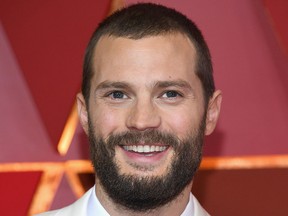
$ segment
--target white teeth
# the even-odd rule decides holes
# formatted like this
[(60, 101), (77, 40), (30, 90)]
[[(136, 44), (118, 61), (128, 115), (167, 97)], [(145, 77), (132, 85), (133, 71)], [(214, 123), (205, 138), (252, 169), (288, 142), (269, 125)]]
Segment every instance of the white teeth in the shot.
[(146, 145), (142, 146), (144, 145), (137, 145), (137, 146), (135, 145), (131, 146), (133, 145), (129, 145), (127, 146), (123, 146), (123, 148), (127, 151), (132, 151), (140, 153), (148, 153), (157, 152), (161, 152), (167, 149), (167, 146), (162, 146)]
[(143, 153), (144, 147), (140, 145), (140, 146), (137, 147), (137, 151), (141, 153), (142, 151)]
[(150, 146), (146, 145), (143, 147), (143, 152), (148, 153), (146, 152), (150, 152)]

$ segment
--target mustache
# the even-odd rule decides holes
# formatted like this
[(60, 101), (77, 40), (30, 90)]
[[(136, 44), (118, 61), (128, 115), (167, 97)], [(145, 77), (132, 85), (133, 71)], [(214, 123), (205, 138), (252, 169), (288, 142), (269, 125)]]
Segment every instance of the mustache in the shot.
[(146, 145), (144, 144), (150, 145), (154, 143), (158, 143), (163, 145), (167, 145), (172, 147), (175, 149), (179, 148), (181, 141), (178, 137), (169, 133), (155, 130), (151, 129), (153, 130), (139, 131), (129, 131), (117, 134), (113, 134), (109, 136), (106, 142), (107, 144), (106, 146), (110, 149), (114, 149), (118, 145), (133, 145), (141, 143), (141, 144)]

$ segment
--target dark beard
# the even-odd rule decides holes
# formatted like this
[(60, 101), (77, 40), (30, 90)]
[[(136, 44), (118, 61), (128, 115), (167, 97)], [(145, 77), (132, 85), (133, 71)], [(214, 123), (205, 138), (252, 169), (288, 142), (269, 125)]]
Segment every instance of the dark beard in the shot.
[[(205, 121), (203, 119), (198, 130), (189, 137), (182, 141), (173, 135), (167, 133), (163, 133), (155, 130), (142, 131), (130, 131), (125, 133), (109, 136), (106, 143), (102, 137), (95, 137), (93, 127), (89, 118), (89, 132), (90, 150), (91, 158), (97, 177), (108, 196), (112, 199), (114, 203), (133, 211), (138, 212), (142, 212), (155, 209), (168, 203), (178, 196), (191, 181), (200, 164), (202, 156), (202, 149), (205, 125)], [(133, 143), (138, 143), (141, 141), (147, 143), (163, 143), (172, 147), (175, 153), (166, 174), (162, 176), (144, 177), (133, 175), (119, 174), (119, 168), (115, 162), (115, 147), (118, 145), (125, 145)], [(143, 170), (150, 168), (138, 167)]]

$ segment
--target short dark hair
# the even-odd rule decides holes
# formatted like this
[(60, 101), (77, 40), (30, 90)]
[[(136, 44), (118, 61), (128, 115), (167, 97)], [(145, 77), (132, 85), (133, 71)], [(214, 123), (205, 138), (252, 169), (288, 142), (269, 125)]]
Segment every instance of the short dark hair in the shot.
[(210, 53), (207, 45), (203, 37), (201, 32), (193, 22), (184, 15), (173, 9), (161, 5), (150, 3), (138, 3), (117, 11), (101, 22), (96, 30), (93, 34), (87, 47), (85, 55), (83, 69), (82, 93), (88, 106), (89, 101), (91, 82), (93, 75), (92, 64), (93, 64), (92, 60), (96, 44), (102, 36), (108, 36), (121, 37), (138, 40), (145, 37), (163, 35), (167, 34), (180, 33), (186, 35), (192, 42), (196, 49), (197, 56), (196, 69), (196, 74), (201, 80), (206, 106), (215, 89), (213, 74), (213, 70)]

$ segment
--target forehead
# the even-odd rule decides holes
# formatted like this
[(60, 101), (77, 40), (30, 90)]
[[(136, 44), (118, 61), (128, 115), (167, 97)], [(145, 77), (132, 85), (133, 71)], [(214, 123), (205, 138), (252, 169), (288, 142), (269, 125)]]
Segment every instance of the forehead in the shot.
[(113, 76), (114, 78), (129, 74), (135, 76), (145, 76), (145, 74), (150, 77), (150, 79), (165, 75), (171, 77), (185, 78), (188, 74), (195, 75), (196, 55), (196, 48), (188, 37), (179, 33), (174, 33), (172, 34), (168, 34), (156, 36), (145, 37), (137, 40), (128, 38), (108, 36), (102, 36), (95, 47), (93, 58), (92, 58), (94, 78), (99, 81), (109, 76)]

